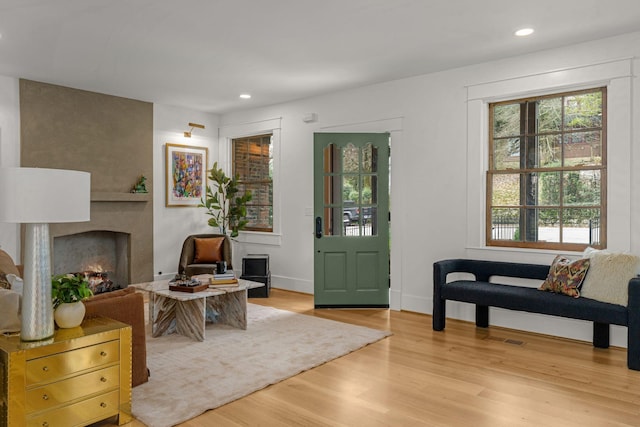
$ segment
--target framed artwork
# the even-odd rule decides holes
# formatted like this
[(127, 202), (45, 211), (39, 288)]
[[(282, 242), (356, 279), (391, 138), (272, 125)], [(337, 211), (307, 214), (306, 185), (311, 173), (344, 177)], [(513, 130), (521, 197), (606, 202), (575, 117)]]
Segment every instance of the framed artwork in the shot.
[(204, 147), (198, 147), (165, 143), (166, 153), (166, 207), (193, 207), (199, 205), (201, 197), (206, 193), (207, 163), (208, 148)]

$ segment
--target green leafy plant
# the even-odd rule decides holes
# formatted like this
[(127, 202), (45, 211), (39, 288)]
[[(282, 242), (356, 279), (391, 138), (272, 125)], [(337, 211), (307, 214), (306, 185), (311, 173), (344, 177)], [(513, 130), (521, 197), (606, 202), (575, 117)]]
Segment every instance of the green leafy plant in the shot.
[(52, 299), (54, 309), (63, 303), (71, 303), (81, 301), (93, 295), (88, 282), (82, 274), (64, 274), (62, 275), (57, 275), (52, 277)]
[(202, 198), (199, 207), (204, 207), (211, 217), (208, 221), (209, 226), (220, 229), (221, 234), (226, 234), (230, 231), (230, 237), (237, 237), (240, 230), (246, 227), (247, 203), (252, 199), (252, 195), (250, 191), (241, 192), (237, 174), (232, 178), (227, 176), (224, 171), (220, 168), (216, 162), (208, 172), (208, 181), (212, 184), (207, 186), (206, 191), (206, 196)]

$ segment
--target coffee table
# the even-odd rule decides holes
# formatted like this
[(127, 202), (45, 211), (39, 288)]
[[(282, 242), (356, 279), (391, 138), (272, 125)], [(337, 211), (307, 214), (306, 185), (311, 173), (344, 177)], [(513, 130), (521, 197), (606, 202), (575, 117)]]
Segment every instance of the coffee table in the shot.
[(177, 333), (191, 338), (198, 341), (203, 341), (205, 337), (205, 327), (207, 322), (226, 324), (236, 328), (247, 329), (247, 290), (263, 286), (265, 284), (242, 279), (238, 279), (238, 286), (218, 288), (212, 288), (199, 292), (192, 293), (169, 290), (169, 280), (162, 280), (128, 285), (149, 293), (149, 316), (152, 327), (152, 336), (157, 337), (173, 333)]

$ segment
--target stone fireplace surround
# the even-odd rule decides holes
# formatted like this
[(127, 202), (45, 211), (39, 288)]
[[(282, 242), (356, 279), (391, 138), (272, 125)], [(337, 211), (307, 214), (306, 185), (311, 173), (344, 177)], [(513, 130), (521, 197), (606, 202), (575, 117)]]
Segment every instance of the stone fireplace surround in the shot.
[[(91, 201), (91, 220), (87, 222), (50, 224), (50, 233), (53, 244), (53, 252), (52, 269), (54, 274), (83, 271), (95, 267), (95, 261), (110, 274), (109, 278), (122, 288), (129, 284), (153, 280), (144, 274), (144, 270), (152, 270), (152, 251), (149, 251), (149, 243), (145, 237), (146, 223), (145, 211), (151, 203), (151, 196), (147, 194), (115, 194), (109, 197), (122, 200), (98, 201)], [(101, 198), (94, 194), (91, 198)], [(64, 252), (56, 251), (56, 246)]]
[[(70, 273), (84, 272), (91, 276), (100, 273), (106, 274), (109, 281), (113, 282), (118, 288), (130, 283), (129, 270), (129, 243), (130, 235), (126, 233), (103, 231), (91, 231), (65, 236), (59, 236), (53, 239), (52, 274), (56, 275)], [(101, 276), (96, 281), (103, 282)], [(92, 281), (97, 279), (92, 277)]]
[[(21, 162), (21, 166), (79, 170), (91, 172), (91, 209), (89, 222), (50, 224), (54, 273), (56, 268), (55, 240), (59, 237), (91, 232), (95, 236), (105, 236), (102, 232), (117, 233), (120, 243), (106, 244), (103, 237), (98, 237), (90, 247), (95, 248), (116, 246), (117, 268), (125, 281), (120, 286), (153, 280), (153, 107), (151, 103), (26, 80), (20, 80)], [(148, 193), (136, 194), (129, 192), (140, 176), (145, 175)]]

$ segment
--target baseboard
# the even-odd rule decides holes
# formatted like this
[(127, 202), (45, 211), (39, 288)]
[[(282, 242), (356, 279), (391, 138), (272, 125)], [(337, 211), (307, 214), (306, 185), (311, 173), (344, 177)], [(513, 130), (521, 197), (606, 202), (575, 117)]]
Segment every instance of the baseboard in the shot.
[(309, 294), (314, 294), (314, 289), (313, 282), (309, 280), (302, 279), (275, 275), (272, 274), (271, 278), (272, 282), (272, 288), (274, 288), (292, 291)]

